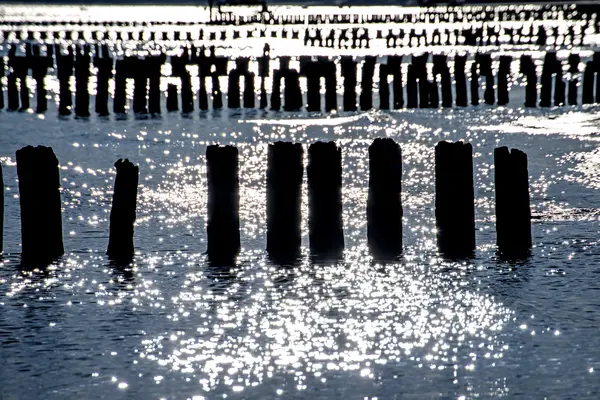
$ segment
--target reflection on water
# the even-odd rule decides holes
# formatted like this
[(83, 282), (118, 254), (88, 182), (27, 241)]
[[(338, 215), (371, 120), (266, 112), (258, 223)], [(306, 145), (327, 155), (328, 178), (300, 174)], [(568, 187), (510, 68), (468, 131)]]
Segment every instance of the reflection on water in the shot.
[[(0, 343), (5, 367), (0, 370), (3, 392), (27, 398), (94, 398), (102, 395), (113, 398), (283, 398), (498, 397), (521, 394), (595, 397), (600, 357), (596, 332), (598, 324), (597, 249), (598, 241), (597, 145), (592, 129), (597, 108), (543, 111), (512, 109), (423, 110), (350, 114), (322, 121), (301, 113), (296, 120), (272, 114), (271, 119), (183, 118), (171, 115), (161, 120), (77, 123), (12, 114), (0, 118), (2, 158), (6, 188), (5, 253), (0, 271)], [(294, 140), (307, 144), (320, 140), (335, 140), (343, 149), (344, 232), (347, 245), (343, 261), (336, 264), (312, 264), (306, 254), (293, 268), (274, 265), (265, 257), (265, 181), (267, 144), (277, 139)], [(31, 142), (53, 146), (62, 165), (65, 243), (68, 254), (58, 263), (40, 271), (19, 269), (19, 214), (13, 150)], [(475, 259), (446, 261), (436, 251), (433, 205), (433, 148), (437, 140), (469, 140), (474, 146), (478, 245)], [(403, 150), (404, 255), (400, 261), (383, 265), (373, 262), (366, 247), (367, 149), (375, 136), (397, 139)], [(529, 153), (535, 245), (531, 259), (519, 265), (497, 261), (495, 251), (492, 151), (499, 144), (520, 148)], [(205, 148), (215, 142), (236, 144), (240, 151), (240, 212), (243, 249), (236, 266), (222, 270), (205, 263)], [(108, 217), (113, 180), (112, 162), (122, 156), (140, 163), (140, 188), (136, 237), (136, 262), (128, 267), (113, 267), (104, 255), (108, 237)], [(307, 215), (306, 193), (303, 193), (303, 216)]]

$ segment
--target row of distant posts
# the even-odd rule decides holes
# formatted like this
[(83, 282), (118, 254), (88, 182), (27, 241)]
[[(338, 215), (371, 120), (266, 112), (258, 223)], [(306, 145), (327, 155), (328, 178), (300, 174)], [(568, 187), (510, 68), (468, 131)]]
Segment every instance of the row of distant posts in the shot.
[[(27, 146), (17, 151), (16, 156), (21, 210), (22, 258), (24, 264), (48, 263), (64, 254), (62, 234), (59, 164), (52, 148)], [(472, 256), (475, 250), (475, 219), (472, 148), (469, 143), (441, 141), (435, 148), (435, 213), (437, 228), (438, 247), (443, 254), (451, 258)], [(277, 142), (268, 146), (267, 185), (267, 252), (276, 263), (293, 264), (301, 254), (301, 190), (304, 170), (302, 145), (288, 142)], [(401, 148), (393, 139), (376, 139), (369, 148), (369, 187), (367, 207), (367, 227), (368, 245), (377, 260), (394, 260), (403, 253), (402, 226), (403, 211), (401, 198), (402, 164)], [(310, 250), (313, 259), (326, 261), (341, 259), (344, 247), (342, 212), (342, 151), (334, 142), (318, 142), (309, 146), (307, 171), (309, 210), (308, 218)], [(212, 145), (206, 151), (208, 193), (207, 250), (209, 262), (219, 265), (228, 265), (234, 262), (240, 250), (238, 151), (236, 147)], [(522, 151), (500, 147), (494, 153), (495, 170), (497, 243), (500, 254), (512, 258), (526, 257), (532, 244), (527, 158)], [(110, 232), (107, 255), (118, 263), (129, 263), (134, 257), (134, 236), (139, 168), (128, 160), (115, 162), (116, 174), (110, 222)]]
[[(433, 55), (433, 80), (429, 80), (427, 72), (429, 54), (411, 56), (405, 84), (401, 73), (402, 56), (387, 56), (387, 63), (379, 65), (379, 109), (430, 108), (475, 105), (480, 104), (480, 79), (485, 80), (484, 104), (508, 105), (512, 56), (500, 55), (498, 72), (493, 72), (491, 54), (476, 54), (470, 68), (470, 81), (468, 86), (466, 73), (467, 55), (454, 56), (453, 81), (447, 55)], [(70, 84), (71, 77), (75, 75), (75, 115), (82, 117), (90, 116), (90, 98), (88, 85), (91, 74), (90, 66), (92, 61), (90, 46), (70, 46), (66, 54), (50, 46), (46, 55), (41, 57), (39, 46), (27, 44), (25, 57), (16, 57), (16, 46), (11, 47), (8, 58), (9, 74), (7, 78), (8, 110), (30, 109), (28, 86), (25, 79), (30, 69), (37, 86), (37, 113), (47, 112), (47, 95), (44, 79), (53, 64), (55, 55), (59, 85), (59, 115), (68, 115), (72, 113), (73, 99)], [(186, 67), (190, 65), (198, 65), (200, 87), (197, 95), (199, 110), (208, 110), (211, 98), (213, 110), (224, 107), (219, 77), (228, 75), (227, 108), (255, 108), (255, 74), (249, 70), (250, 58), (235, 58), (235, 68), (228, 72), (228, 58), (215, 55), (214, 48), (206, 49), (186, 48), (180, 56), (171, 56), (172, 74), (181, 80), (180, 101), (177, 86), (168, 84), (166, 106), (168, 111), (181, 111), (186, 114), (194, 111), (194, 93), (192, 87), (192, 77)], [(269, 48), (266, 44), (262, 57), (257, 58), (260, 81), (258, 108), (275, 110), (296, 111), (305, 107), (299, 77), (305, 75), (307, 82), (306, 111), (321, 111), (321, 78), (325, 83), (325, 111), (337, 110), (337, 64), (327, 57), (300, 57), (300, 71), (290, 67), (291, 57), (279, 56), (279, 69), (273, 71), (273, 86), (268, 96), (264, 80), (271, 75)], [(137, 114), (159, 114), (161, 110), (161, 69), (166, 60), (166, 55), (148, 56), (144, 58), (130, 57), (113, 60), (106, 46), (96, 46), (93, 64), (97, 69), (97, 85), (95, 110), (99, 116), (108, 116), (109, 81), (114, 78), (113, 112), (120, 116), (127, 112), (126, 79), (134, 80), (133, 112)], [(532, 56), (524, 55), (520, 57), (520, 71), (526, 78), (526, 93), (525, 106), (577, 105), (581, 57), (572, 53), (568, 59), (569, 82), (565, 83), (562, 63), (554, 52), (548, 52), (545, 56), (541, 75), (539, 79)], [(350, 56), (343, 56), (340, 61), (343, 80), (343, 107), (345, 111), (367, 110), (373, 108), (373, 87), (378, 57), (367, 56), (362, 63), (361, 91), (357, 94), (358, 75), (357, 70), (358, 60)], [(595, 53), (583, 72), (581, 104), (600, 103), (600, 53)], [(207, 80), (211, 81), (212, 93), (207, 91)], [(4, 107), (4, 96), (0, 94), (0, 108)], [(4, 65), (0, 65), (0, 74), (4, 74)], [(453, 84), (457, 96), (453, 100)], [(243, 76), (244, 88), (239, 87)], [(538, 82), (541, 87), (538, 101)]]

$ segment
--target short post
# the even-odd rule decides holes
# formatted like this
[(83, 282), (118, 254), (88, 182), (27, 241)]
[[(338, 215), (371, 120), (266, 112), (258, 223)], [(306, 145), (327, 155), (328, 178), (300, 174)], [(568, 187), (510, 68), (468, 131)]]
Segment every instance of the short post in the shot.
[(300, 255), (301, 237), (301, 191), (304, 168), (303, 163), (303, 149), (301, 144), (288, 142), (277, 142), (268, 146), (267, 185), (267, 251), (272, 259), (284, 263), (292, 262)]
[(116, 174), (111, 212), (110, 217), (110, 233), (107, 254), (110, 259), (122, 263), (130, 262), (133, 258), (134, 254), (134, 225), (136, 218), (136, 213), (137, 193), (139, 177), (139, 167), (135, 165), (127, 159), (123, 160), (119, 159), (114, 165), (116, 169)]
[(369, 248), (376, 258), (392, 259), (402, 253), (402, 223), (403, 211), (401, 197), (402, 160), (401, 147), (391, 138), (376, 138), (369, 148), (369, 187), (367, 207), (367, 232)]
[(342, 162), (341, 149), (333, 142), (318, 142), (311, 145), (309, 149), (307, 173), (308, 183), (309, 211), (309, 237), (311, 254), (317, 258), (326, 260), (340, 258), (344, 248), (343, 226), (342, 219)]
[(496, 211), (496, 225), (498, 249), (501, 255), (509, 257), (522, 257), (527, 256), (532, 246), (530, 202), (527, 155), (522, 151), (515, 149), (510, 150), (506, 147), (499, 147), (494, 150), (495, 178), (495, 187), (496, 197), (495, 201)]
[(167, 100), (166, 104), (167, 110), (168, 112), (177, 111), (178, 111), (177, 85), (173, 84), (168, 84), (167, 91)]
[(19, 192), (21, 212), (22, 250), (22, 262), (27, 263), (48, 263), (64, 254), (62, 230), (60, 183), (58, 160), (50, 147), (39, 146), (35, 147), (28, 146), (16, 151), (17, 171), (19, 182)]
[(240, 249), (239, 212), (239, 189), (238, 166), (238, 148), (231, 146), (224, 146), (212, 145), (207, 148), (206, 155), (207, 165), (208, 199), (207, 233), (208, 245), (207, 251), (209, 262), (226, 265), (233, 263)]
[(436, 189), (435, 206), (438, 246), (441, 252), (450, 257), (458, 257), (471, 256), (475, 248), (475, 221), (472, 148), (470, 143), (457, 142), (454, 143), (443, 141), (437, 144), (435, 148), (435, 183)]

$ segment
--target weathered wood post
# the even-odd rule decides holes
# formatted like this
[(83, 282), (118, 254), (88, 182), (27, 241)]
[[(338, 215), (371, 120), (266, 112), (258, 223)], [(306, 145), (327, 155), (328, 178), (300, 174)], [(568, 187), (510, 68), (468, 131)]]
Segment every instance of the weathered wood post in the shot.
[(110, 217), (110, 233), (107, 254), (110, 259), (119, 262), (129, 262), (133, 259), (134, 253), (134, 225), (136, 218), (136, 213), (137, 193), (139, 177), (139, 167), (135, 165), (127, 159), (123, 160), (119, 159), (114, 165), (116, 169), (116, 174), (111, 212)]
[(368, 244), (371, 251), (376, 258), (391, 259), (402, 253), (402, 223), (403, 211), (401, 197), (402, 160), (401, 147), (391, 138), (376, 138), (369, 148), (369, 189), (367, 207), (367, 228)]
[(510, 150), (506, 147), (499, 147), (494, 150), (495, 178), (495, 193), (497, 243), (500, 254), (509, 257), (522, 257), (528, 254), (532, 246), (530, 200), (528, 174), (527, 155), (523, 152), (516, 149)]
[(579, 81), (577, 77), (579, 73), (580, 56), (577, 54), (570, 54), (568, 60), (569, 67), (569, 71), (571, 78), (568, 84), (568, 105), (576, 105), (578, 104), (577, 100), (578, 84)]
[[(433, 68), (434, 82), (436, 82), (435, 77), (439, 74), (441, 80), (442, 107), (452, 107), (452, 83), (446, 55), (433, 55)], [(433, 87), (435, 91), (435, 97), (438, 101), (432, 101), (433, 94), (430, 94), (430, 106), (436, 108), (439, 106), (439, 96), (438, 94), (437, 83), (435, 83)]]
[(304, 168), (303, 163), (303, 149), (301, 144), (288, 142), (277, 142), (268, 146), (267, 187), (267, 251), (272, 259), (278, 262), (287, 263), (293, 262), (300, 254), (301, 236), (301, 191)]
[(371, 109), (373, 105), (372, 101), (373, 83), (376, 61), (376, 57), (372, 56), (366, 56), (362, 65), (362, 69), (361, 92), (359, 99), (360, 109), (363, 111)]
[(466, 107), (468, 102), (467, 97), (467, 83), (465, 74), (466, 56), (457, 55), (455, 58), (454, 71), (456, 83), (455, 85), (456, 89), (456, 105), (460, 107)]
[(62, 54), (61, 49), (59, 45), (55, 45), (55, 49), (57, 69), (57, 76), (59, 80), (59, 115), (63, 116), (70, 115), (72, 111), (72, 94), (70, 84), (70, 79), (73, 74), (74, 62), (74, 54), (72, 45), (68, 46), (67, 54)]
[(58, 160), (50, 147), (39, 146), (35, 147), (28, 146), (16, 151), (17, 171), (19, 182), (19, 192), (21, 212), (22, 250), (22, 259), (24, 263), (47, 263), (64, 254), (62, 230), (60, 183)]
[(147, 114), (148, 112), (147, 106), (148, 84), (148, 73), (151, 67), (149, 64), (148, 59), (135, 57), (130, 60), (131, 64), (130, 71), (134, 81), (133, 102), (133, 112), (136, 114)]
[(344, 92), (343, 97), (343, 105), (344, 111), (357, 111), (356, 96), (357, 72), (357, 63), (354, 61), (352, 56), (343, 56), (341, 60), (341, 71), (343, 79)]
[(379, 64), (379, 98), (380, 102), (379, 109), (382, 110), (389, 110), (390, 106), (390, 98), (389, 100), (390, 95), (388, 77), (388, 64)]
[(473, 173), (472, 145), (468, 143), (458, 142), (453, 143), (442, 141), (435, 146), (435, 183), (436, 189), (435, 206), (438, 246), (441, 252), (450, 257), (462, 257), (471, 255), (475, 249), (475, 219)]
[(96, 97), (95, 110), (98, 115), (104, 117), (109, 115), (108, 103), (109, 93), (109, 81), (113, 75), (113, 60), (110, 56), (106, 45), (100, 46), (102, 47), (96, 46), (96, 53), (93, 62), (98, 71), (97, 74), (97, 84)]
[(309, 147), (307, 174), (308, 182), (309, 212), (309, 237), (311, 254), (319, 259), (336, 259), (341, 257), (344, 247), (342, 215), (342, 162), (341, 149), (333, 142), (316, 142)]
[(208, 198), (207, 233), (208, 246), (207, 251), (209, 262), (227, 265), (233, 263), (240, 249), (239, 208), (238, 152), (237, 147), (212, 145), (207, 148), (206, 154), (207, 166)]
[(510, 68), (512, 60), (512, 56), (502, 55), (499, 59), (498, 82), (498, 105), (503, 106), (509, 104), (509, 97), (508, 82), (510, 74)]
[(167, 91), (167, 100), (166, 104), (167, 110), (168, 112), (177, 111), (178, 111), (178, 101), (177, 86), (174, 84), (168, 84)]
[[(36, 106), (36, 113), (42, 114), (47, 111), (47, 91), (45, 85), (45, 77), (46, 77), (48, 68), (53, 65), (52, 53), (46, 55), (45, 57), (40, 55), (40, 45), (34, 45), (32, 51), (33, 54), (32, 59), (33, 61), (31, 66), (32, 72), (32, 76), (36, 82), (37, 101)], [(49, 52), (53, 47), (49, 47)]]
[(161, 113), (161, 93), (160, 89), (161, 71), (162, 66), (166, 60), (166, 56), (163, 54), (147, 57), (146, 61), (149, 66), (148, 77), (148, 110), (150, 114), (157, 115)]
[(525, 107), (536, 107), (537, 97), (537, 77), (536, 68), (531, 56), (527, 55), (522, 55), (520, 58), (520, 72), (525, 75), (526, 79), (526, 92)]
[(90, 75), (91, 75), (90, 68), (91, 57), (90, 52), (90, 45), (76, 47), (75, 64), (75, 115), (79, 117), (90, 117), (89, 104), (90, 99), (88, 87)]
[(126, 90), (127, 78), (129, 77), (131, 65), (131, 60), (128, 56), (123, 59), (117, 59), (115, 65), (115, 78), (114, 76), (115, 84), (113, 106), (113, 110), (115, 114), (126, 114), (126, 102), (127, 104)]

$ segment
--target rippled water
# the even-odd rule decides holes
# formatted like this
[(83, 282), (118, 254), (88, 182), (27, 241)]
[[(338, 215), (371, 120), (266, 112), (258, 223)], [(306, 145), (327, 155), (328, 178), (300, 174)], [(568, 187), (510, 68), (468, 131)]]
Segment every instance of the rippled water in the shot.
[[(276, 113), (253, 110), (219, 110), (184, 116), (172, 112), (157, 119), (61, 119), (52, 112), (41, 115), (30, 113), (0, 113), (0, 152), (5, 184), (4, 252), (0, 267), (0, 399), (93, 399), (334, 398), (353, 399), (522, 397), (596, 399), (600, 397), (600, 225), (600, 106), (523, 109), (522, 76), (512, 80), (510, 107), (476, 107), (352, 113)], [(268, 144), (279, 139), (309, 144), (319, 140), (334, 140), (342, 147), (345, 251), (342, 263), (313, 265), (307, 256), (307, 193), (303, 193), (303, 259), (294, 267), (274, 266), (266, 256), (266, 162)], [(20, 216), (14, 151), (32, 143), (52, 146), (61, 164), (65, 257), (46, 269), (30, 270), (20, 266)], [(439, 140), (462, 140), (473, 143), (476, 198), (477, 250), (475, 258), (458, 261), (446, 260), (436, 251), (434, 209), (434, 146)], [(400, 261), (383, 265), (372, 261), (366, 245), (366, 208), (368, 173), (368, 147), (374, 138), (388, 136), (400, 143), (403, 151), (404, 254)], [(240, 212), (242, 251), (235, 267), (226, 270), (206, 264), (206, 208), (205, 149), (212, 143), (235, 144), (240, 150)], [(534, 247), (530, 259), (514, 264), (496, 258), (492, 150), (500, 145), (519, 148), (528, 154), (532, 202)], [(140, 166), (135, 263), (129, 267), (115, 267), (106, 256), (115, 159), (127, 157)], [(56, 110), (57, 79), (49, 76), (50, 110)]]
[[(346, 114), (337, 116), (243, 113), (205, 114), (186, 119), (172, 113), (158, 120), (92, 121), (62, 121), (51, 115), (4, 113), (0, 116), (0, 143), (6, 189), (5, 253), (0, 270), (0, 383), (3, 398), (408, 398), (499, 397), (504, 396), (597, 398), (599, 394), (600, 344), (600, 305), (598, 227), (598, 108), (566, 108), (555, 110), (481, 107), (450, 110), (423, 110)], [(267, 144), (279, 138), (308, 144), (318, 140), (334, 140), (343, 147), (345, 258), (340, 264), (312, 265), (306, 256), (297, 267), (272, 266), (265, 255), (265, 169)], [(28, 144), (52, 145), (61, 163), (66, 254), (60, 262), (42, 271), (19, 268), (20, 234), (14, 150)], [(474, 146), (477, 207), (477, 253), (475, 259), (458, 262), (445, 260), (436, 252), (434, 227), (433, 148), (437, 140), (469, 140)], [(375, 137), (390, 136), (402, 144), (404, 161), (405, 253), (400, 262), (380, 266), (370, 259), (366, 246), (367, 147)], [(205, 148), (212, 143), (234, 143), (240, 150), (242, 254), (236, 267), (226, 271), (209, 267), (205, 261)], [(531, 258), (519, 265), (500, 261), (495, 257), (492, 152), (496, 145), (516, 146), (529, 154), (535, 245)], [(140, 164), (141, 172), (136, 239), (137, 260), (131, 268), (112, 268), (105, 255), (115, 159), (126, 156)]]

